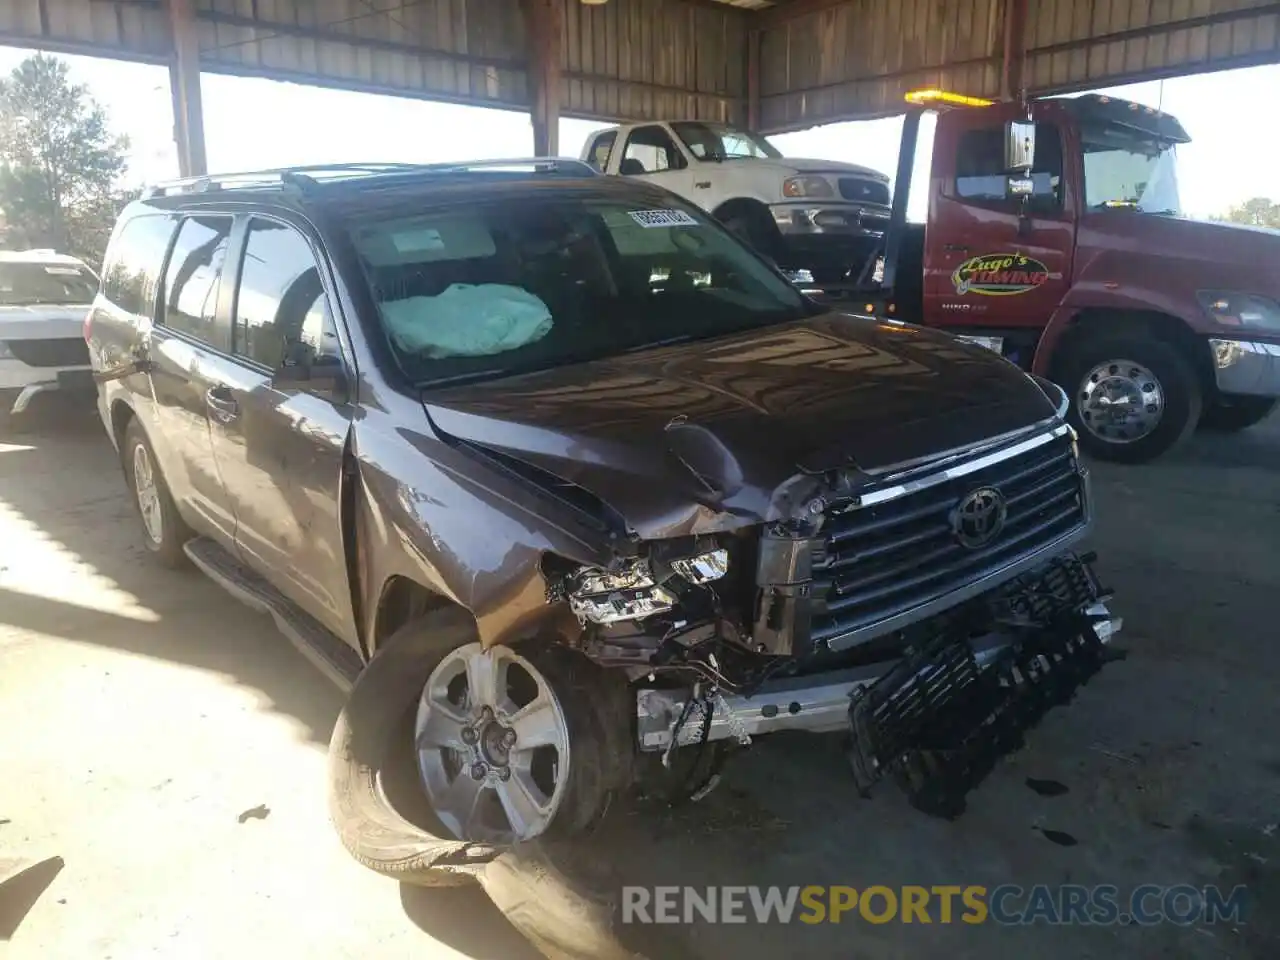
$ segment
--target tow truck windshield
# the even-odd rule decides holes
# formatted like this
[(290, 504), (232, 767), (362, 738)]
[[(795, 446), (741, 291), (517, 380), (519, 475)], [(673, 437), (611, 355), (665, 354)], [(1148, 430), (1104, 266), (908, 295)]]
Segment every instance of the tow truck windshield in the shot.
[(1150, 138), (1119, 125), (1107, 124), (1083, 127), (1082, 132), (1085, 198), (1088, 209), (1130, 209), (1145, 213), (1176, 216), (1182, 213), (1177, 178), (1175, 144)]

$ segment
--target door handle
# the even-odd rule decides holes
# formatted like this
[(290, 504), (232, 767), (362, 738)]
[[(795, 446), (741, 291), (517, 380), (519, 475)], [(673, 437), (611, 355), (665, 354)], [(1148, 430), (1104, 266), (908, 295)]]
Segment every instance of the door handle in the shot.
[(970, 251), (970, 247), (966, 245), (948, 243), (944, 245), (944, 250), (950, 252), (963, 253), (967, 253)]
[(238, 404), (229, 388), (224, 385), (217, 385), (209, 389), (206, 393), (205, 398), (210, 415), (216, 420), (225, 424), (234, 421), (239, 415)]

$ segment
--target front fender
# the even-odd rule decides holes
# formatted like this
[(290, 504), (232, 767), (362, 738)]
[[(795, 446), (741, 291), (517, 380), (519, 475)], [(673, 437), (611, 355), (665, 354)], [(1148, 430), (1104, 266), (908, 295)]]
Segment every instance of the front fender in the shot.
[(1099, 279), (1084, 279), (1074, 284), (1064, 299), (1052, 314), (1039, 340), (1032, 363), (1032, 373), (1047, 377), (1053, 366), (1056, 349), (1066, 331), (1080, 314), (1089, 311), (1135, 314), (1163, 314), (1180, 321), (1192, 330), (1204, 322), (1196, 303), (1177, 293), (1153, 284), (1147, 285), (1117, 284)]
[[(359, 477), (358, 513), (365, 635), (375, 637), (378, 603), (384, 584), (397, 575), (414, 581), (470, 611), (476, 618), (481, 642), (488, 646), (525, 634), (537, 622), (557, 611), (548, 605), (540, 561), (548, 551), (587, 564), (606, 565), (612, 553), (607, 533), (575, 519), (572, 510), (560, 511), (523, 482), (488, 467), (456, 445), (444, 442), (432, 433), (422, 407), (384, 411), (372, 410), (356, 424), (353, 446)], [(415, 414), (421, 430), (395, 425), (414, 422)]]

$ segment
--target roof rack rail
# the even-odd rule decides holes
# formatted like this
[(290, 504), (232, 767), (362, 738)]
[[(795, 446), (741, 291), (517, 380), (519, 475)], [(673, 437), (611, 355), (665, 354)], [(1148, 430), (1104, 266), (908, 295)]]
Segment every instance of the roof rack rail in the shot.
[(531, 167), (536, 171), (569, 176), (597, 176), (599, 171), (578, 159), (552, 157), (493, 159), (422, 164), (369, 162), (310, 165), (188, 177), (150, 185), (142, 192), (143, 199), (187, 193), (200, 193), (226, 189), (260, 189), (281, 188), (291, 185), (304, 189), (312, 189), (328, 182), (347, 182), (368, 177), (460, 172), (474, 170)]

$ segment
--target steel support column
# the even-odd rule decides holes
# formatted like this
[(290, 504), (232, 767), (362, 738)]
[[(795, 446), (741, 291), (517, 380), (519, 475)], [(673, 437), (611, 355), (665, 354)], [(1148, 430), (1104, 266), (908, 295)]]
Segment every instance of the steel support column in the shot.
[(174, 119), (174, 137), (177, 148), (181, 176), (198, 176), (208, 173), (205, 145), (200, 82), (200, 63), (198, 38), (193, 0), (166, 0), (172, 45), (172, 51), (169, 64), (170, 82)]
[(528, 51), (528, 74), (532, 98), (531, 116), (534, 138), (534, 154), (538, 156), (555, 156), (559, 153), (558, 130), (560, 120), (562, 6), (560, 0), (521, 0), (525, 20)]

